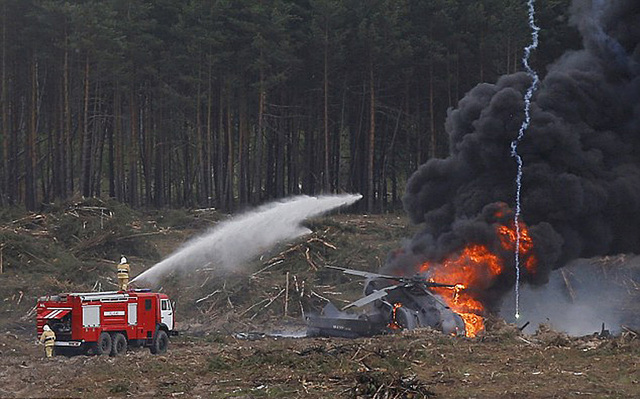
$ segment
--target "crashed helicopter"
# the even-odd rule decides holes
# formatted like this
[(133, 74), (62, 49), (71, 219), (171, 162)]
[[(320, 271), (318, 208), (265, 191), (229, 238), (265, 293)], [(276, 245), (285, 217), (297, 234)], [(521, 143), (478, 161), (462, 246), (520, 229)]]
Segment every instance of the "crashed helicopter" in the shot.
[[(458, 285), (442, 284), (428, 280), (424, 275), (417, 274), (411, 277), (394, 276), (332, 266), (325, 267), (341, 271), (345, 274), (366, 278), (364, 297), (339, 309), (330, 302), (326, 304), (320, 313), (306, 316), (307, 336), (335, 336), (352, 338), (362, 336), (368, 336), (390, 332), (396, 330), (431, 327), (448, 335), (465, 336), (465, 323), (461, 316), (450, 308), (446, 303), (429, 289), (434, 288), (446, 288), (457, 290), (464, 288)], [(360, 308), (365, 310), (361, 313), (347, 312), (347, 309)]]

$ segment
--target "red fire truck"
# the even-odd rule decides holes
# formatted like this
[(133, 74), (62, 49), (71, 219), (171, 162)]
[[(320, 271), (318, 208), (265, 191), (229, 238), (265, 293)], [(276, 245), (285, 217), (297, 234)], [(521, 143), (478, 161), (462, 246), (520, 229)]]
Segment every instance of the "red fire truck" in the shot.
[(134, 347), (141, 346), (149, 347), (152, 354), (163, 353), (167, 350), (170, 335), (177, 335), (174, 329), (174, 314), (173, 307), (167, 295), (159, 293), (154, 293), (146, 289), (137, 289), (127, 291), (76, 293), (69, 293), (43, 297), (39, 298), (37, 306), (37, 328), (38, 336), (42, 333), (44, 325), (48, 324), (56, 334), (55, 349), (56, 354), (71, 354), (92, 352), (97, 355), (108, 354), (115, 356), (126, 352), (128, 346)]

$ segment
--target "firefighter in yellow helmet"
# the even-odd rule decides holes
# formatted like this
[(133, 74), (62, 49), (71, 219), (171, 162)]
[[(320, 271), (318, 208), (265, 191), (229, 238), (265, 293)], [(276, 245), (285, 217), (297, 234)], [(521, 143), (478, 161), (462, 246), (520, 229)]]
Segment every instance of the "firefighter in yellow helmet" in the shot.
[(126, 258), (122, 255), (120, 262), (117, 266), (117, 275), (119, 283), (119, 290), (126, 291), (128, 287), (130, 267), (128, 263)]
[(51, 358), (53, 355), (53, 351), (55, 343), (56, 335), (47, 324), (43, 328), (43, 332), (40, 338), (40, 342), (44, 344), (45, 348), (45, 353), (47, 358)]

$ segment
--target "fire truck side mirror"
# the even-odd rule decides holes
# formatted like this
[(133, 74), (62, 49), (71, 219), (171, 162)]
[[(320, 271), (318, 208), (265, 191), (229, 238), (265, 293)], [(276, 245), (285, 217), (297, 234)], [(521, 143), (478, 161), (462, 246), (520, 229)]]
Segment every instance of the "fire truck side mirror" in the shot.
[(174, 313), (175, 313), (176, 307), (176, 302), (174, 301), (172, 302), (171, 303), (171, 307)]

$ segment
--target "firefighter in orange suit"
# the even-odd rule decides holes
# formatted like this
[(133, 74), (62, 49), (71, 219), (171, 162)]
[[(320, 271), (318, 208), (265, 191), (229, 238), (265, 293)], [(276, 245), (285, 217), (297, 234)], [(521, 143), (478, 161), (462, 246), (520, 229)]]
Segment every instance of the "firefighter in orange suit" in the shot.
[(53, 351), (56, 337), (55, 334), (47, 324), (43, 328), (43, 332), (40, 338), (40, 342), (44, 344), (45, 348), (45, 353), (47, 358), (51, 358), (53, 355)]
[(119, 283), (119, 290), (126, 291), (128, 287), (130, 267), (128, 263), (126, 258), (122, 255), (120, 262), (117, 267), (117, 275)]

